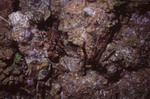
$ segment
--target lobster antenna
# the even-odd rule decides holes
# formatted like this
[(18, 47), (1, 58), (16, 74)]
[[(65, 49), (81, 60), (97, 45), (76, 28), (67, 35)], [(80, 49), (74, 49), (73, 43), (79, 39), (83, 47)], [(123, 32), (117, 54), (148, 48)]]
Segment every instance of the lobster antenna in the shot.
[(6, 20), (6, 19), (1, 16), (0, 15), (0, 19), (1, 19), (10, 25), (10, 22)]

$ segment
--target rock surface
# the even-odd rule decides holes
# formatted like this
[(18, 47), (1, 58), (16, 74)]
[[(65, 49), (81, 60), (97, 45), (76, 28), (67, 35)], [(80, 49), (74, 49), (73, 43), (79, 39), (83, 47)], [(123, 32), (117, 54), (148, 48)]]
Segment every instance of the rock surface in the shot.
[(81, 98), (86, 99), (137, 99), (149, 99), (150, 97), (150, 42), (150, 4), (149, 0), (138, 1), (126, 0), (1, 0), (0, 3), (0, 74), (0, 98), (6, 99), (77, 99)]

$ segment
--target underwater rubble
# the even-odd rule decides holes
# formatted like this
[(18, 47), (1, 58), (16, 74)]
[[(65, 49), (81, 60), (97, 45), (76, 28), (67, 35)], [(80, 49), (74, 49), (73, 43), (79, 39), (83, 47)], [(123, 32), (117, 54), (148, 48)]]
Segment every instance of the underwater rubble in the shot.
[(150, 0), (136, 0), (138, 1), (130, 0), (0, 0), (0, 99), (81, 99), (150, 99), (150, 19)]

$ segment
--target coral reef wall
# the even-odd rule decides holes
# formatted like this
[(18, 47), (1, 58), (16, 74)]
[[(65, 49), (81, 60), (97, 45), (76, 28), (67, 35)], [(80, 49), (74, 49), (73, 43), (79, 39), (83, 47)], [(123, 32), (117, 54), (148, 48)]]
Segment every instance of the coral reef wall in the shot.
[(105, 0), (0, 0), (0, 99), (81, 99), (150, 99), (150, 18), (150, 1), (148, 0)]

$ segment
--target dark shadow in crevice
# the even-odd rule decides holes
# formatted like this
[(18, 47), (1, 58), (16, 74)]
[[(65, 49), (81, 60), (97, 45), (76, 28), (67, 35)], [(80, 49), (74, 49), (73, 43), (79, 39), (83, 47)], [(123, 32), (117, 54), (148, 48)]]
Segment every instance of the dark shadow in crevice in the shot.
[(148, 11), (150, 11), (150, 3), (145, 5), (144, 5), (139, 14), (142, 15), (146, 13)]
[(52, 27), (54, 23), (58, 23), (59, 25), (59, 20), (54, 17), (51, 15), (46, 21), (42, 22), (39, 24), (38, 25), (38, 29), (41, 30), (47, 30), (47, 29)]
[(20, 1), (18, 0), (14, 0), (13, 7), (13, 12), (15, 12), (19, 10), (20, 10), (19, 3), (20, 5)]

